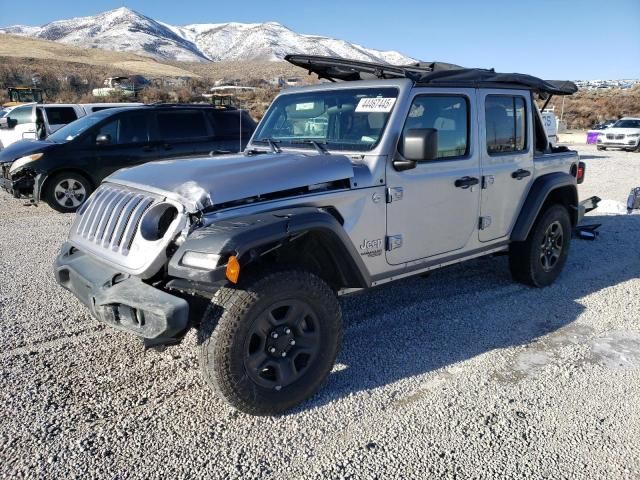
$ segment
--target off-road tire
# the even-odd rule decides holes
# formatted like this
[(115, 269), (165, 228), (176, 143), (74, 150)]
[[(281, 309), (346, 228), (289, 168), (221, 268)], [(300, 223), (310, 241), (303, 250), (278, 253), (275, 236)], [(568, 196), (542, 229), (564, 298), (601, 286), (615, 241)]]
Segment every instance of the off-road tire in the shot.
[[(53, 209), (62, 213), (70, 213), (74, 212), (84, 204), (93, 190), (91, 183), (85, 176), (75, 172), (61, 172), (48, 179), (44, 187), (43, 196), (43, 200)], [(70, 200), (71, 205), (65, 206), (61, 201), (56, 198), (56, 187), (65, 180), (72, 181), (81, 186), (84, 192), (82, 196), (78, 198), (79, 204)]]
[[(281, 413), (310, 397), (322, 386), (332, 369), (342, 341), (342, 319), (340, 307), (334, 291), (321, 279), (315, 275), (304, 271), (288, 270), (268, 273), (239, 287), (223, 287), (216, 293), (203, 318), (198, 334), (200, 349), (200, 366), (206, 382), (232, 406), (243, 412), (254, 415), (272, 415)], [(294, 368), (297, 376), (291, 383), (278, 386), (281, 370), (274, 369), (274, 384), (267, 385), (263, 384), (272, 381), (255, 375), (271, 374), (269, 367), (262, 369), (247, 368), (246, 363), (251, 357), (248, 351), (253, 347), (259, 355), (267, 356), (269, 362), (286, 361), (274, 358), (268, 341), (272, 341), (273, 332), (264, 334), (264, 339), (254, 330), (265, 323), (265, 312), (270, 312), (269, 320), (275, 318), (274, 312), (282, 310), (287, 313), (277, 328), (282, 329), (286, 325), (289, 311), (277, 306), (288, 302), (306, 305), (314, 318), (307, 315), (301, 324), (307, 326), (315, 323), (318, 347), (302, 369)], [(297, 338), (298, 328), (296, 322), (291, 322), (291, 339), (298, 338), (302, 345), (309, 334), (300, 330), (301, 335)], [(302, 354), (290, 349), (290, 361), (295, 362)], [(286, 338), (280, 329), (281, 334), (280, 341)]]
[[(534, 287), (544, 287), (553, 283), (560, 274), (566, 262), (570, 246), (572, 231), (571, 220), (567, 208), (558, 204), (550, 206), (539, 215), (526, 241), (512, 243), (509, 252), (509, 267), (514, 280)], [(559, 226), (561, 228), (562, 244), (556, 259), (550, 263), (548, 257), (542, 258), (549, 250), (545, 250), (542, 245), (548, 240), (548, 235)], [(557, 244), (552, 242), (554, 248), (557, 252)]]

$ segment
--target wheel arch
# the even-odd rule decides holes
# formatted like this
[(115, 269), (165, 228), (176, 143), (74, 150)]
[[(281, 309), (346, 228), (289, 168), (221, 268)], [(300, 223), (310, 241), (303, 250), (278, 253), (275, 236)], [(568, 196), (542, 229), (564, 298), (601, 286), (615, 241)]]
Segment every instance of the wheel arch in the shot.
[(556, 172), (551, 174), (543, 175), (535, 180), (528, 194), (511, 234), (511, 241), (525, 241), (539, 215), (551, 204), (560, 204), (565, 206), (569, 213), (571, 219), (572, 227), (575, 227), (578, 221), (578, 195), (575, 177), (567, 173)]
[(46, 190), (52, 178), (62, 173), (71, 172), (69, 173), (74, 173), (84, 176), (90, 183), (91, 190), (95, 190), (98, 182), (88, 173), (82, 169), (75, 167), (64, 167), (62, 168), (58, 168), (52, 171), (38, 174), (38, 178), (34, 187), (34, 198), (37, 202), (42, 199), (42, 195)]
[(343, 228), (339, 214), (331, 208), (301, 207), (290, 209), (274, 211), (221, 221), (195, 231), (177, 250), (169, 263), (168, 272), (170, 276), (206, 284), (225, 282), (224, 265), (209, 271), (184, 266), (180, 260), (187, 251), (218, 254), (224, 264), (231, 254), (237, 257), (241, 266), (240, 281), (249, 274), (258, 274), (267, 267), (298, 268), (311, 271), (319, 276), (334, 288), (364, 288), (370, 286), (371, 282), (369, 273), (357, 250)]

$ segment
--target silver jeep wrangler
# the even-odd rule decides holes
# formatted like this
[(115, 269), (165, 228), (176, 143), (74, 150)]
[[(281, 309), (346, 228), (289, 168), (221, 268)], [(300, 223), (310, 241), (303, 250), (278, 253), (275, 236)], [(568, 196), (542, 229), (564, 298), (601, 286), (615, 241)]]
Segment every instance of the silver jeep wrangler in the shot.
[(54, 266), (58, 283), (75, 294), (100, 321), (142, 337), (148, 346), (177, 343), (191, 326), (198, 329), (202, 373), (211, 386), (234, 407), (251, 414), (275, 414), (296, 405), (316, 392), (332, 369), (342, 339), (342, 320), (337, 294), (370, 287), (496, 252), (507, 252), (513, 279), (535, 287), (548, 286), (559, 276), (567, 260), (572, 232), (580, 217), (577, 188), (585, 173), (576, 152), (549, 146), (534, 99), (576, 92), (573, 83), (545, 81), (528, 75), (505, 74), (438, 63), (399, 67), (323, 57), (295, 55), (286, 60), (333, 82), (283, 91), (273, 102), (243, 154), (156, 162), (120, 171), (109, 177), (80, 209)]

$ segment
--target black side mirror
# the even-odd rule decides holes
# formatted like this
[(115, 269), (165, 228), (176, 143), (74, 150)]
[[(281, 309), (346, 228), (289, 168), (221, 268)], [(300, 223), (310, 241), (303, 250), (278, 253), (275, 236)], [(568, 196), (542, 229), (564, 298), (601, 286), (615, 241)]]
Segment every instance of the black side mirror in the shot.
[(437, 129), (431, 128), (422, 128), (418, 129), (410, 129), (405, 132), (401, 140), (400, 153), (393, 163), (396, 170), (405, 170), (415, 168), (417, 163), (436, 159), (438, 154), (438, 142), (437, 137), (438, 133)]
[(111, 136), (108, 134), (101, 134), (96, 137), (96, 145), (109, 145), (111, 142)]
[(7, 116), (0, 118), (0, 128), (5, 129), (10, 129), (14, 128), (17, 124), (18, 123), (16, 119), (13, 119)]

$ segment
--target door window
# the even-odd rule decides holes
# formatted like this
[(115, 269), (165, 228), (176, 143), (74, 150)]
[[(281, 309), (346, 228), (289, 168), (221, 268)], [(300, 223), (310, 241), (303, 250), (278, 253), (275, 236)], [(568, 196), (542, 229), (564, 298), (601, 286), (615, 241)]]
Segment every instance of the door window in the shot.
[(50, 125), (68, 124), (72, 122), (77, 119), (77, 115), (74, 108), (70, 107), (44, 107), (46, 112), (47, 118)]
[(408, 130), (430, 128), (437, 130), (437, 136), (438, 150), (437, 159), (444, 159), (464, 156), (468, 154), (469, 134), (468, 100), (465, 96), (424, 95), (415, 97), (403, 129), (403, 134)]
[(486, 139), (488, 154), (495, 154), (527, 151), (526, 132), (526, 109), (525, 98), (518, 96), (494, 95), (486, 96), (485, 105)]
[(209, 135), (205, 119), (201, 111), (178, 111), (176, 112), (159, 112), (157, 116), (158, 132), (160, 140), (164, 141), (181, 140), (186, 140), (205, 137)]
[(145, 114), (136, 113), (122, 116), (107, 123), (100, 127), (95, 134), (94, 139), (99, 135), (108, 135), (112, 144), (119, 144), (121, 145), (148, 142), (148, 135), (146, 118)]
[(30, 123), (34, 123), (35, 121), (32, 116), (33, 105), (27, 105), (23, 106), (17, 107), (10, 111), (6, 117), (17, 122), (17, 125), (25, 124)]

